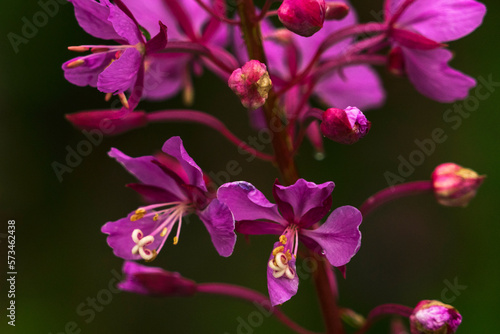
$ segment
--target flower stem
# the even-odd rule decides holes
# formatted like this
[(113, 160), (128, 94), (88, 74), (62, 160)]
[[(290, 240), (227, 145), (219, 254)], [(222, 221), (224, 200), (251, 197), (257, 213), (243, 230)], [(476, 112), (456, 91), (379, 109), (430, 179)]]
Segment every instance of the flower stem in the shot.
[(222, 283), (205, 283), (197, 285), (197, 291), (202, 293), (222, 295), (233, 297), (249, 301), (260, 308), (264, 308), (266, 312), (272, 313), (278, 320), (297, 333), (302, 334), (315, 334), (315, 333), (303, 328), (285, 315), (278, 307), (273, 307), (267, 297), (256, 291), (240, 286)]
[[(278, 97), (274, 89), (270, 89), (268, 98), (263, 106), (269, 130), (273, 132), (272, 142), (277, 166), (283, 178), (284, 183), (288, 185), (295, 183), (298, 178), (298, 172), (293, 157), (294, 149), (293, 144), (286, 126), (284, 123), (285, 117), (282, 110), (278, 106)], [(331, 277), (328, 272), (332, 267), (322, 259), (318, 260), (317, 270), (314, 274), (314, 279), (318, 296), (322, 310), (327, 334), (342, 334), (343, 330), (332, 284)], [(238, 4), (238, 11), (241, 22), (241, 27), (250, 59), (254, 59), (267, 64), (263, 46), (259, 22), (254, 5), (253, 0), (241, 0)]]
[(397, 315), (405, 317), (408, 317), (412, 314), (413, 310), (412, 308), (402, 305), (396, 304), (383, 304), (374, 308), (369, 314), (364, 325), (354, 334), (363, 334), (367, 332), (371, 327), (374, 323), (384, 316), (391, 315)]
[(147, 122), (160, 122), (177, 121), (190, 122), (202, 124), (212, 128), (219, 132), (238, 147), (263, 160), (269, 161), (273, 161), (275, 157), (259, 151), (253, 148), (240, 139), (235, 135), (218, 119), (213, 116), (200, 111), (186, 110), (166, 110), (164, 111), (159, 111), (146, 114)]
[(380, 206), (393, 200), (403, 197), (420, 194), (433, 192), (433, 186), (431, 180), (427, 181), (418, 181), (401, 184), (394, 186), (389, 187), (378, 192), (369, 198), (363, 203), (359, 209), (364, 217), (365, 217), (370, 213)]

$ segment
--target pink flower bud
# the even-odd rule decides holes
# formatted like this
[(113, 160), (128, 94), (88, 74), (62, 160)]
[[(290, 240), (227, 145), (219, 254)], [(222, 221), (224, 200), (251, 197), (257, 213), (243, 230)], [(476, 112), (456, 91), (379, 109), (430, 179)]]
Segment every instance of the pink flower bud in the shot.
[(146, 125), (147, 121), (145, 113), (140, 111), (128, 112), (124, 112), (116, 110), (100, 110), (96, 111), (84, 111), (65, 115), (66, 119), (79, 129), (84, 130), (99, 130), (105, 135), (116, 135)]
[(473, 170), (465, 168), (453, 163), (445, 163), (438, 166), (432, 174), (432, 180), (434, 189), (434, 193), (438, 202), (442, 205), (456, 207), (465, 207), (475, 197), (477, 190), (484, 180), (486, 176), (480, 176)]
[(124, 291), (148, 295), (161, 296), (189, 296), (194, 295), (197, 291), (197, 287), (196, 283), (183, 277), (178, 273), (170, 272), (166, 271), (161, 268), (144, 266), (131, 261), (126, 261), (123, 267), (123, 271), (126, 279), (118, 284), (118, 288)]
[(411, 334), (450, 334), (455, 333), (462, 320), (462, 317), (456, 309), (449, 305), (433, 300), (424, 300), (418, 303), (409, 319), (410, 319)]
[(330, 108), (325, 111), (322, 116), (321, 131), (326, 137), (334, 141), (344, 144), (353, 144), (365, 136), (368, 132), (371, 126), (371, 122), (369, 122), (361, 111), (355, 107), (347, 107), (345, 110), (336, 108)]
[(287, 29), (301, 36), (307, 37), (311, 36), (322, 28), (326, 12), (326, 5), (325, 0), (284, 0), (278, 10), (278, 18)]
[(347, 16), (349, 12), (350, 9), (348, 5), (342, 2), (338, 1), (330, 1), (326, 2), (326, 10), (325, 19), (328, 20), (341, 20)]
[(228, 81), (229, 86), (241, 100), (243, 106), (252, 109), (260, 108), (265, 102), (272, 85), (270, 78), (265, 65), (256, 60), (250, 60), (241, 68), (235, 70), (231, 75)]

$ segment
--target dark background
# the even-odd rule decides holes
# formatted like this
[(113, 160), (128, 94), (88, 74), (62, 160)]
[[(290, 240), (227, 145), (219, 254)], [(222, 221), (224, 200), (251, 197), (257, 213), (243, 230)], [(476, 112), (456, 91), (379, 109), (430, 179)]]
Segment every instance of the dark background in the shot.
[[(147, 155), (159, 149), (164, 141), (174, 135), (181, 135), (188, 152), (205, 171), (225, 171), (228, 160), (237, 159), (242, 171), (230, 180), (247, 180), (269, 195), (277, 172), (267, 163), (246, 161), (232, 145), (214, 131), (197, 125), (173, 124), (155, 125), (103, 140), (71, 173), (65, 173), (60, 183), (52, 167), (53, 162), (65, 163), (68, 146), (74, 149), (86, 137), (64, 120), (64, 114), (89, 109), (110, 108), (94, 88), (79, 88), (65, 81), (60, 65), (74, 55), (66, 50), (67, 46), (97, 42), (77, 25), (71, 5), (65, 4), (15, 53), (6, 35), (11, 32), (21, 35), (24, 17), (30, 21), (42, 9), (36, 1), (4, 2), (1, 14), (2, 50), (0, 54), (0, 164), (1, 234), (5, 236), (8, 218), (16, 220), (16, 328), (9, 327), (6, 332), (39, 333), (71, 333), (72, 321), (84, 333), (140, 333), (150, 331), (166, 333), (238, 333), (239, 320), (251, 317), (260, 324), (240, 333), (290, 333), (275, 319), (257, 315), (254, 306), (235, 300), (208, 296), (162, 299), (110, 292), (123, 263), (114, 256), (99, 228), (106, 222), (120, 218), (140, 204), (138, 196), (123, 185), (135, 180), (105, 154), (112, 146), (132, 156)], [(412, 306), (422, 299), (448, 299), (465, 317), (459, 333), (494, 333), (498, 323), (499, 265), (498, 173), (499, 169), (498, 134), (500, 93), (495, 91), (475, 108), (455, 131), (443, 119), (444, 112), (453, 106), (432, 101), (418, 94), (406, 80), (390, 76), (381, 70), (388, 96), (385, 107), (366, 113), (373, 125), (370, 135), (358, 144), (346, 147), (326, 141), (326, 159), (314, 161), (312, 148), (305, 144), (298, 158), (301, 176), (317, 183), (334, 180), (334, 206), (359, 205), (370, 195), (388, 185), (383, 175), (387, 171), (397, 173), (399, 155), (407, 158), (417, 147), (413, 141), (427, 139), (435, 128), (442, 128), (448, 138), (408, 177), (408, 181), (428, 179), (434, 167), (443, 162), (453, 161), (489, 176), (477, 195), (467, 209), (439, 207), (431, 196), (402, 199), (377, 211), (362, 223), (363, 242), (360, 251), (349, 264), (347, 280), (340, 279), (340, 303), (365, 315), (378, 304), (393, 302)], [(195, 218), (183, 228), (180, 245), (166, 247), (154, 264), (182, 274), (199, 282), (225, 282), (245, 285), (266, 293), (265, 265), (274, 237), (254, 237), (249, 244), (240, 236), (234, 255), (228, 259), (219, 257), (211, 245), (206, 231)], [(475, 78), (491, 76), (495, 82), (500, 82), (498, 58), (498, 1), (485, 1), (488, 11), (484, 24), (470, 36), (449, 45), (456, 55), (451, 65)], [(196, 98), (194, 109), (207, 111), (217, 116), (243, 139), (254, 134), (248, 125), (245, 111), (224, 83), (209, 73), (195, 80)], [(323, 327), (311, 279), (301, 279), (299, 293), (283, 307), (285, 312), (307, 328), (320, 331)], [(181, 98), (159, 103), (142, 103), (140, 107), (148, 111), (182, 107)], [(353, 1), (364, 22), (370, 19), (371, 4), (367, 1)], [(7, 289), (1, 288), (2, 328), (6, 327)], [(7, 272), (6, 257), (7, 241), (3, 237), (0, 244), (2, 257), (1, 273)], [(98, 302), (99, 311), (91, 313), (87, 298), (105, 299), (105, 306)], [(446, 288), (455, 281), (466, 287), (454, 293)], [(387, 323), (383, 322), (372, 333), (387, 333)]]

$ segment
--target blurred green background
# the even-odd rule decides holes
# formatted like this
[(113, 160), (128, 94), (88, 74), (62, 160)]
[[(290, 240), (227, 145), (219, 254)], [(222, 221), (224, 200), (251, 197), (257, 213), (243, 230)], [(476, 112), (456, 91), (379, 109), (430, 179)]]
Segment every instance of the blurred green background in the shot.
[[(83, 333), (142, 333), (150, 331), (165, 333), (238, 333), (238, 325), (256, 311), (256, 307), (237, 300), (204, 296), (164, 299), (109, 292), (122, 266), (122, 261), (114, 256), (99, 228), (106, 222), (120, 218), (140, 204), (139, 196), (123, 186), (135, 180), (105, 154), (112, 146), (132, 156), (152, 154), (172, 135), (181, 135), (189, 153), (206, 172), (225, 171), (228, 160), (237, 159), (243, 171), (231, 181), (242, 179), (249, 181), (269, 195), (277, 172), (267, 163), (246, 161), (232, 145), (214, 131), (197, 125), (171, 124), (155, 125), (103, 140), (76, 168), (59, 182), (51, 165), (55, 161), (64, 163), (68, 146), (74, 149), (86, 137), (63, 119), (65, 113), (110, 107), (95, 89), (75, 87), (64, 80), (60, 65), (74, 55), (65, 49), (69, 46), (96, 42), (77, 25), (71, 5), (65, 4), (15, 53), (7, 37), (10, 32), (20, 34), (25, 18), (29, 20), (42, 9), (36, 1), (4, 2), (0, 22), (3, 41), (0, 57), (0, 145), (2, 160), (0, 164), (1, 234), (2, 273), (7, 272), (5, 235), (8, 218), (16, 220), (16, 329), (6, 325), (7, 290), (1, 288), (2, 333), (71, 333), (76, 327)], [(305, 144), (298, 158), (301, 176), (316, 183), (332, 180), (336, 183), (334, 206), (359, 205), (370, 195), (386, 186), (385, 171), (397, 173), (399, 155), (407, 158), (417, 147), (413, 141), (427, 139), (435, 128), (442, 128), (448, 138), (408, 177), (408, 181), (428, 179), (434, 167), (443, 162), (453, 161), (489, 176), (477, 195), (467, 209), (440, 207), (430, 195), (404, 199), (386, 206), (367, 218), (362, 225), (363, 240), (361, 249), (349, 264), (347, 280), (340, 279), (340, 303), (365, 315), (379, 303), (398, 303), (412, 306), (422, 299), (448, 299), (465, 317), (459, 333), (495, 333), (498, 321), (500, 289), (498, 195), (500, 189), (498, 139), (500, 92), (498, 88), (475, 108), (455, 131), (443, 119), (444, 112), (453, 106), (432, 101), (418, 94), (406, 80), (390, 76), (380, 70), (388, 95), (386, 106), (366, 113), (373, 124), (369, 137), (357, 144), (349, 147), (326, 141), (326, 159), (314, 161), (312, 148)], [(211, 245), (206, 231), (195, 218), (183, 228), (181, 242), (176, 247), (168, 246), (154, 264), (201, 282), (226, 282), (244, 285), (266, 293), (265, 265), (274, 237), (252, 237), (249, 244), (240, 236), (234, 255), (228, 259), (219, 257)], [(499, 2), (490, 0), (484, 25), (471, 35), (449, 45), (456, 55), (451, 65), (475, 78), (484, 77), (500, 83), (500, 66), (498, 60)], [(243, 139), (253, 134), (247, 123), (246, 112), (224, 83), (209, 72), (195, 80), (196, 100), (193, 108), (208, 111), (221, 119)], [(285, 312), (308, 329), (320, 331), (323, 327), (311, 279), (302, 279), (297, 296), (283, 306)], [(274, 318), (263, 317), (260, 325), (239, 333), (290, 333)], [(181, 98), (160, 103), (142, 103), (140, 109), (151, 110), (182, 107)], [(353, 1), (363, 21), (368, 21), (374, 4), (367, 1)], [(446, 288), (455, 281), (466, 287), (454, 293)], [(370, 333), (387, 333), (387, 322), (383, 322)], [(98, 297), (101, 301), (92, 313), (89, 301)]]

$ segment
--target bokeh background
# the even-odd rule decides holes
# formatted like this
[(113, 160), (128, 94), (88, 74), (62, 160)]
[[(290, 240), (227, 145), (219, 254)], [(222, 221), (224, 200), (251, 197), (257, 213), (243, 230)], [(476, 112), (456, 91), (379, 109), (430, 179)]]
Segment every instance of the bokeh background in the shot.
[[(269, 195), (277, 172), (266, 163), (245, 161), (232, 145), (214, 131), (197, 125), (175, 124), (154, 125), (118, 136), (105, 138), (71, 173), (65, 173), (60, 183), (52, 167), (53, 162), (65, 163), (68, 146), (74, 149), (85, 137), (65, 120), (64, 115), (76, 111), (110, 107), (95, 89), (77, 87), (65, 82), (60, 65), (72, 56), (66, 46), (96, 42), (77, 25), (71, 4), (59, 5), (58, 12), (15, 53), (7, 37), (10, 31), (20, 35), (25, 18), (29, 20), (42, 9), (35, 0), (3, 3), (0, 24), (2, 39), (0, 58), (0, 194), (2, 275), (7, 272), (5, 235), (8, 219), (16, 219), (17, 309), (16, 328), (6, 325), (7, 289), (0, 283), (1, 333), (142, 333), (152, 331), (167, 333), (289, 333), (277, 320), (263, 316), (258, 326), (247, 329), (237, 327), (257, 310), (253, 305), (227, 298), (203, 296), (163, 299), (109, 292), (121, 269), (122, 261), (114, 256), (99, 228), (106, 222), (118, 219), (139, 205), (139, 196), (123, 186), (134, 179), (106, 155), (110, 147), (117, 147), (132, 156), (146, 155), (158, 150), (166, 139), (174, 135), (181, 135), (188, 151), (202, 168), (215, 173), (225, 170), (228, 161), (235, 159), (240, 163), (241, 173), (230, 180), (248, 180)], [(498, 136), (500, 89), (496, 86), (490, 97), (480, 102), (456, 130), (443, 120), (443, 113), (454, 106), (431, 101), (417, 93), (406, 79), (392, 77), (380, 69), (388, 95), (385, 107), (366, 113), (373, 124), (369, 137), (357, 144), (349, 147), (326, 141), (326, 159), (315, 161), (312, 148), (305, 144), (298, 158), (301, 176), (317, 183), (332, 180), (336, 183), (334, 206), (361, 204), (368, 196), (387, 186), (385, 171), (397, 173), (399, 155), (407, 158), (417, 147), (414, 141), (429, 138), (434, 128), (442, 128), (448, 138), (406, 179), (410, 181), (428, 179), (434, 167), (443, 162), (453, 161), (489, 176), (477, 195), (467, 209), (439, 207), (430, 195), (403, 199), (379, 209), (362, 224), (363, 241), (359, 254), (349, 263), (347, 280), (340, 279), (340, 303), (365, 315), (379, 303), (399, 303), (412, 306), (422, 299), (442, 299), (444, 295), (465, 317), (459, 333), (497, 333), (500, 290), (498, 195), (500, 189)], [(265, 265), (274, 237), (239, 238), (234, 255), (228, 259), (219, 257), (211, 245), (206, 231), (195, 218), (183, 228), (181, 241), (176, 247), (168, 246), (154, 264), (201, 282), (224, 282), (241, 284), (266, 293)], [(471, 35), (449, 45), (456, 54), (452, 66), (476, 78), (489, 78), (500, 83), (500, 66), (498, 60), (499, 2), (485, 0), (489, 10), (483, 26)], [(223, 82), (209, 73), (195, 80), (196, 98), (193, 108), (217, 115), (243, 139), (254, 134), (248, 125), (245, 111)], [(307, 328), (320, 331), (323, 327), (311, 279), (302, 279), (298, 294), (282, 308), (285, 312)], [(381, 2), (353, 1), (362, 20), (371, 20), (370, 10), (381, 7)], [(182, 107), (182, 100), (178, 97), (165, 102), (140, 104), (145, 111)], [(89, 301), (99, 296), (103, 300), (92, 314)], [(387, 322), (381, 322), (371, 333), (387, 333)], [(466, 287), (454, 292), (447, 286), (455, 281)]]

